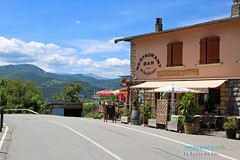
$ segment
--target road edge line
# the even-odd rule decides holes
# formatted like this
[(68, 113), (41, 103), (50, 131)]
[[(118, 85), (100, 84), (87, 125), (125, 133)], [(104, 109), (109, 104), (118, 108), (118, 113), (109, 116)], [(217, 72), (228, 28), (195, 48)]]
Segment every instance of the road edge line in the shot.
[[(169, 138), (162, 136), (152, 133), (140, 130), (133, 128), (131, 128), (123, 126), (116, 124), (107, 123), (110, 125), (120, 127), (131, 130), (142, 133), (154, 136), (160, 138), (174, 142), (180, 144), (187, 146), (195, 146), (190, 144), (189, 144), (179, 141)], [(237, 159), (232, 157), (219, 153), (218, 152), (218, 156), (231, 160), (239, 160)], [(210, 153), (212, 153), (212, 151), (204, 149), (200, 149), (203, 151)]]
[(4, 132), (2, 137), (0, 141), (0, 151), (2, 149), (3, 143), (5, 139), (6, 135), (8, 131), (8, 126), (6, 126), (6, 130)]

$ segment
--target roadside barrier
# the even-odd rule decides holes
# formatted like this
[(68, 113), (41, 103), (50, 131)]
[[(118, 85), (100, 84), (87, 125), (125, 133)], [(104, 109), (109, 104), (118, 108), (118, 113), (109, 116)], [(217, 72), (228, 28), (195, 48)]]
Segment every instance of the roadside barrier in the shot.
[(0, 121), (1, 119), (0, 126), (0, 132), (2, 132), (3, 124), (4, 110), (4, 108), (0, 108), (0, 114), (1, 116)]

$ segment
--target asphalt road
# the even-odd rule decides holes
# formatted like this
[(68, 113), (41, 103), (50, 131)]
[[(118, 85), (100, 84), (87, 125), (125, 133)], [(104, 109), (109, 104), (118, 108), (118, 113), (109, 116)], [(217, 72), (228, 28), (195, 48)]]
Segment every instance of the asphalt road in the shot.
[[(211, 155), (209, 152), (201, 150), (196, 151), (190, 150), (186, 150), (185, 146), (189, 144), (195, 144), (190, 138), (185, 138), (186, 135), (172, 132), (162, 132), (161, 135), (158, 129), (143, 129), (143, 127), (135, 126), (131, 126), (124, 124), (116, 124), (111, 122), (105, 123), (103, 121), (80, 118), (66, 117), (43, 115), (5, 115), (5, 121), (13, 130), (11, 143), (8, 150), (7, 159), (10, 160), (89, 160), (93, 159), (102, 160), (122, 159), (131, 160), (150, 160), (154, 159), (159, 160), (171, 160), (194, 159), (214, 159), (218, 160), (225, 159), (237, 159), (237, 155), (230, 155), (231, 157), (226, 156), (224, 151), (222, 155)], [(233, 143), (240, 144), (240, 142), (235, 142)], [(189, 155), (191, 154), (199, 154), (197, 155)]]

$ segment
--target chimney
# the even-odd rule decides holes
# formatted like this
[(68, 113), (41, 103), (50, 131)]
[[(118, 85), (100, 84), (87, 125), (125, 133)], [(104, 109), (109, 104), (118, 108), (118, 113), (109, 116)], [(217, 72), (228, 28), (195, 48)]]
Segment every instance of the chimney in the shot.
[(233, 3), (231, 11), (231, 17), (233, 17), (240, 16), (240, 0), (233, 0)]
[(162, 18), (156, 18), (155, 31), (155, 32), (159, 32), (162, 31)]

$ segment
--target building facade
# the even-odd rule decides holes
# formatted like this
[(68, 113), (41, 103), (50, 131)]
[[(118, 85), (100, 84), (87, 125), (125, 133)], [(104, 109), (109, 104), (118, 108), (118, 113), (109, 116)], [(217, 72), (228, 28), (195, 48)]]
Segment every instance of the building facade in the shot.
[[(219, 114), (224, 115), (240, 115), (240, 47), (240, 6), (238, 1), (232, 5), (232, 13), (231, 17), (189, 26), (162, 31), (162, 18), (157, 18), (155, 26), (155, 32), (129, 37), (119, 39), (115, 40), (116, 43), (120, 41), (127, 41), (131, 43), (130, 54), (130, 71), (133, 82), (167, 82), (183, 81), (189, 84), (194, 81), (201, 81), (205, 83), (207, 88), (213, 88), (207, 92), (214, 92), (219, 95), (219, 107), (218, 105)], [(207, 84), (209, 80), (219, 82), (219, 86), (215, 86), (215, 91), (212, 86)], [(156, 88), (160, 86), (154, 86), (151, 88)], [(196, 84), (196, 88), (200, 88)]]

